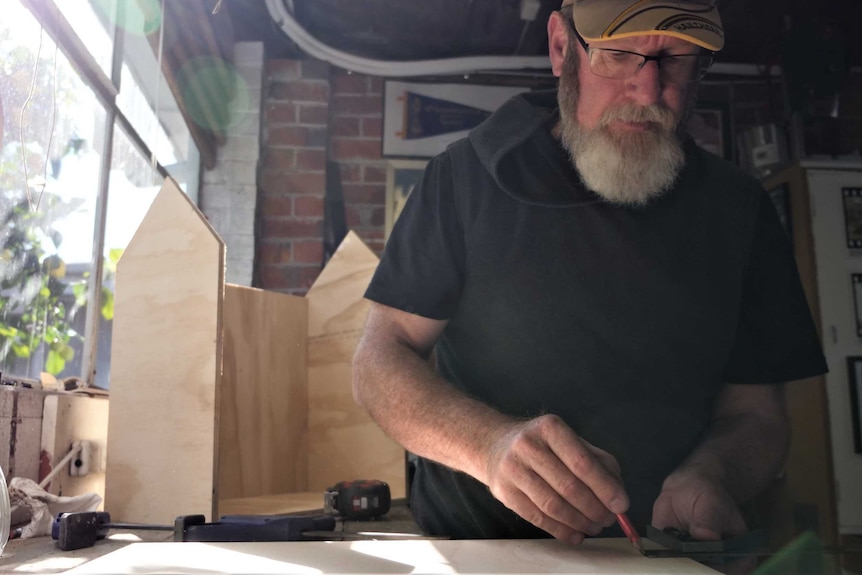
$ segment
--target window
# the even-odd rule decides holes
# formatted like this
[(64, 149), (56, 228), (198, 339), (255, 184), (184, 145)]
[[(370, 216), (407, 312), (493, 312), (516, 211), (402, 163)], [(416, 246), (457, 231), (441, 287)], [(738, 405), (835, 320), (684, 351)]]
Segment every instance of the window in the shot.
[(142, 31), (128, 24), (125, 28), (124, 47), (122, 57), (121, 85), (117, 102), (120, 110), (130, 122), (131, 126), (148, 144), (172, 177), (178, 181), (183, 189), (193, 200), (197, 200), (198, 179), (200, 158), (180, 110), (163, 75), (159, 73), (159, 63)]
[[(167, 174), (173, 176), (193, 199), (197, 197), (200, 156), (145, 37), (128, 33), (114, 3), (101, 0), (14, 0), (5, 4), (0, 27), (0, 95), (3, 136), (0, 156), (0, 370), (5, 375), (36, 379), (45, 371), (60, 378), (76, 376), (102, 387), (108, 387), (114, 273), (116, 262), (140, 222)], [(70, 46), (56, 45), (49, 34), (58, 25), (73, 31)], [(111, 70), (120, 70), (112, 79)]]
[(149, 161), (133, 145), (126, 132), (119, 128), (114, 135), (105, 231), (103, 268), (101, 292), (102, 296), (102, 308), (97, 316), (99, 324), (96, 342), (95, 386), (109, 388), (111, 339), (113, 320), (113, 300), (116, 266), (119, 259), (150, 207), (164, 180), (161, 174), (153, 169)]
[(56, 7), (82, 41), (90, 54), (94, 57), (100, 68), (107, 78), (111, 74), (113, 47), (118, 6), (116, 2), (102, 0), (91, 4), (90, 0), (62, 0), (56, 3)]

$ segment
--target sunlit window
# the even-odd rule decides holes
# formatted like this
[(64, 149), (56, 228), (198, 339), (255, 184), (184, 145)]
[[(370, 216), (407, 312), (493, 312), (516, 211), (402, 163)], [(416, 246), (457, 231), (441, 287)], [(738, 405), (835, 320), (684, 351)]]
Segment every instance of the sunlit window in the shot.
[(75, 31), (106, 76), (110, 77), (111, 73), (114, 32), (119, 3), (115, 0), (99, 0), (92, 2), (88, 0), (62, 0), (54, 2), (57, 8)]
[(110, 372), (110, 356), (113, 319), (113, 300), (116, 266), (119, 259), (146, 214), (163, 182), (161, 175), (152, 169), (148, 158), (144, 158), (121, 129), (116, 129), (114, 140), (110, 178), (104, 248), (104, 266), (102, 286), (102, 308), (99, 313), (98, 348), (95, 382), (98, 387), (108, 387)]
[[(183, 117), (163, 76), (158, 73), (159, 67), (156, 57), (148, 47), (146, 39), (132, 32), (127, 32), (123, 57), (121, 88), (117, 102), (119, 108), (127, 117), (136, 131), (146, 140), (170, 174), (192, 198), (195, 200), (200, 159)], [(146, 80), (160, 77), (159, 83)]]
[[(92, 58), (86, 62), (71, 63), (30, 11), (16, 0), (5, 2), (0, 27), (0, 93), (3, 135), (0, 151), (0, 371), (6, 376), (39, 379), (43, 371), (59, 377), (82, 377), (107, 388), (110, 368), (110, 332), (113, 313), (113, 277), (117, 260), (148, 209), (167, 171), (193, 199), (197, 197), (199, 154), (161, 72), (158, 61), (145, 37), (120, 28), (123, 20), (113, 0), (58, 0), (47, 4), (52, 14), (66, 20)], [(112, 100), (98, 97), (76, 70), (97, 69), (108, 86), (115, 52), (122, 61), (116, 108)], [(114, 48), (119, 29), (126, 36), (122, 53)], [(106, 205), (104, 226), (98, 220), (101, 206)], [(135, 134), (127, 134), (120, 126), (130, 126)], [(93, 277), (98, 264), (102, 269), (101, 277)], [(102, 167), (110, 152), (110, 169)], [(161, 25), (160, 17), (146, 20)]]
[(45, 371), (62, 376), (78, 374), (83, 343), (84, 317), (79, 314), (90, 273), (100, 160), (97, 138), (104, 131), (105, 113), (90, 89), (82, 82), (66, 58), (26, 9), (15, 3), (9, 3), (0, 22), (0, 50), (3, 80), (0, 89), (4, 105), (4, 141), (0, 171), (0, 218), (3, 222), (0, 234), (0, 360), (3, 372), (33, 376)]

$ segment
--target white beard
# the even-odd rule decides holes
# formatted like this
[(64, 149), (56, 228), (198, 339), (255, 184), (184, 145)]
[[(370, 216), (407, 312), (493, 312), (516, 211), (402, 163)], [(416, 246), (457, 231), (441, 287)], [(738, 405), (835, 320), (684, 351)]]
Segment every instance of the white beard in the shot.
[[(676, 127), (673, 115), (669, 110), (655, 105), (644, 107), (629, 105), (609, 110), (603, 114), (595, 128), (587, 129), (581, 127), (574, 116), (574, 106), (561, 101), (561, 139), (585, 185), (610, 203), (631, 206), (642, 206), (671, 188), (686, 159), (680, 141), (676, 134)], [(635, 122), (651, 122), (651, 128), (645, 131), (614, 134), (607, 126), (615, 120)]]

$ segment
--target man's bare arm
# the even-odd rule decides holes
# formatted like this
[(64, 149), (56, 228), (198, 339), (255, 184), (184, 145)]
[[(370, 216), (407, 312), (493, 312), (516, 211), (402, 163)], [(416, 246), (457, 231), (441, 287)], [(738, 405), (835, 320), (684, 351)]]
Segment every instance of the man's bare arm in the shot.
[(629, 503), (620, 481), (618, 464), (612, 456), (581, 439), (556, 416), (550, 415), (526, 421), (507, 416), (464, 394), (438, 375), (426, 360), (447, 322), (421, 317), (377, 304), (372, 304), (365, 332), (358, 346), (353, 364), (355, 398), (390, 436), (412, 452), (468, 474), (487, 485), (496, 498), (524, 518), (560, 539), (579, 543), (586, 533), (595, 534), (614, 521), (613, 513), (625, 511)]
[(723, 535), (743, 532), (746, 528), (738, 507), (758, 494), (776, 478), (784, 461), (789, 443), (790, 429), (785, 407), (782, 385), (755, 385), (727, 384), (717, 399), (710, 429), (704, 440), (685, 462), (665, 480), (662, 491), (653, 509), (653, 526), (660, 528), (671, 526), (688, 530), (694, 536), (701, 539), (718, 539)]
[(353, 365), (355, 398), (370, 414), (386, 432), (409, 450), (481, 479), (485, 477), (484, 459), (496, 436), (513, 422), (480, 402), (469, 399), (441, 378), (427, 361), (435, 343), (447, 322), (422, 317), (379, 305), (372, 305), (365, 331), (356, 351)]

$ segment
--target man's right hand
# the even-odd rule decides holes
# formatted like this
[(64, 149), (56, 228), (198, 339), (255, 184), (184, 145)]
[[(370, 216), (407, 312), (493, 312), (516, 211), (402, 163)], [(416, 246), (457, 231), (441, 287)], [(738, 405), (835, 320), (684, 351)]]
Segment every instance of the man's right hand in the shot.
[(488, 459), (486, 483), (495, 497), (521, 517), (558, 539), (578, 544), (582, 542), (586, 534), (595, 535), (615, 522), (615, 513), (624, 513), (630, 504), (622, 483), (619, 464), (613, 456), (582, 439), (556, 415), (546, 415), (527, 421), (518, 422), (495, 441)]
[(547, 415), (527, 421), (514, 419), (465, 394), (445, 380), (431, 367), (427, 359), (446, 324), (446, 320), (434, 320), (378, 304), (372, 304), (363, 336), (353, 361), (354, 395), (386, 433), (411, 452), (472, 476), (487, 485), (495, 497), (520, 516), (559, 539), (575, 543), (613, 523), (615, 513), (627, 511), (629, 501), (622, 484), (619, 465), (613, 456), (583, 440), (557, 416)]

